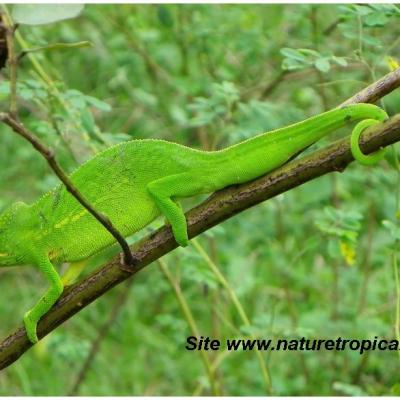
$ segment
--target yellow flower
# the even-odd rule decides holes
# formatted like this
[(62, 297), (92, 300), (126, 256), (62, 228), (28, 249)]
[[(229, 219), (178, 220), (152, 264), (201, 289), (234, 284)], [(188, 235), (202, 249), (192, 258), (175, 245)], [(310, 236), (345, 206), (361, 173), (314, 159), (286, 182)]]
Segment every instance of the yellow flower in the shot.
[(351, 266), (355, 264), (356, 253), (354, 248), (346, 242), (341, 241), (340, 244), (340, 251), (345, 260), (347, 264), (347, 265)]
[(386, 56), (385, 58), (388, 66), (391, 71), (393, 71), (398, 68), (400, 67), (399, 61), (396, 59), (390, 56)]

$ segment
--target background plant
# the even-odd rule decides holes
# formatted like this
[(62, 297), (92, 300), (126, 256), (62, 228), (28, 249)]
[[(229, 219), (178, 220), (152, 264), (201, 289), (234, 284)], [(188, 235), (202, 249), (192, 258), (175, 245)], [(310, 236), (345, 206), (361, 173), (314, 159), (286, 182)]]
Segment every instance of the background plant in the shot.
[[(44, 48), (27, 54), (20, 60), (18, 86), (20, 117), (28, 127), (55, 149), (65, 169), (69, 171), (104, 147), (132, 138), (162, 138), (205, 149), (219, 148), (261, 132), (302, 119), (334, 106), (395, 66), (399, 54), (399, 9), (394, 5), (249, 5), (153, 5), (89, 5), (74, 19), (39, 25), (20, 25), (16, 44), (27, 49)], [(272, 337), (394, 337), (397, 299), (393, 255), (397, 240), (398, 183), (397, 154), (394, 150), (380, 166), (368, 169), (355, 165), (340, 176), (326, 176), (239, 215), (198, 239), (207, 256), (195, 247), (180, 249), (165, 258), (170, 276), (181, 292), (201, 335), (224, 338), (249, 336)], [(200, 355), (184, 350), (185, 338), (192, 333), (172, 285), (160, 268), (150, 268), (140, 273), (129, 289), (129, 297), (112, 324), (77, 392), (84, 395), (176, 394), (213, 393), (213, 386), (226, 395), (265, 394), (266, 378), (256, 353), (229, 353), (220, 361), (220, 354), (208, 354), (211, 365), (217, 364), (215, 375), (210, 379)], [(379, 351), (361, 356), (348, 352), (286, 353), (263, 354), (275, 394), (389, 394), (398, 392), (398, 355)], [(62, 395), (70, 392), (93, 342), (124, 287), (118, 287), (64, 325), (0, 375), (0, 395)], [(0, 208), (16, 200), (32, 201), (58, 182), (37, 153), (1, 126)], [(17, 322), (45, 284), (34, 270), (20, 269), (1, 270), (2, 300), (0, 304), (3, 337)], [(384, 99), (388, 114), (398, 113), (399, 95), (396, 91)], [(8, 74), (3, 70), (0, 92), (2, 103), (6, 105), (9, 93)], [(89, 40), (91, 47), (51, 48), (52, 43), (78, 43)], [(231, 295), (234, 292), (251, 325), (245, 324)], [(224, 286), (210, 267), (210, 262), (219, 269), (230, 286)]]

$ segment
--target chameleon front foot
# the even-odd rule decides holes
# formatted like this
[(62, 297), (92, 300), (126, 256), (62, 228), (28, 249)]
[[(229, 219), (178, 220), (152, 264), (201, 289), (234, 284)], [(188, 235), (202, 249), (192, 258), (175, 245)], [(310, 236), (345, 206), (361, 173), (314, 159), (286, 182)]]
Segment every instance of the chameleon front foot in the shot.
[(34, 344), (38, 342), (37, 331), (37, 321), (35, 321), (32, 317), (31, 310), (27, 312), (26, 312), (23, 319), (25, 327), (26, 333), (30, 342)]
[[(174, 222), (172, 225), (166, 217), (165, 219), (165, 225), (171, 228), (175, 241), (182, 247), (187, 247), (189, 243), (189, 239), (188, 237), (186, 220), (184, 219), (183, 218), (184, 223), (181, 222), (183, 221), (178, 221), (178, 223)], [(182, 210), (182, 214), (183, 216), (183, 212)]]

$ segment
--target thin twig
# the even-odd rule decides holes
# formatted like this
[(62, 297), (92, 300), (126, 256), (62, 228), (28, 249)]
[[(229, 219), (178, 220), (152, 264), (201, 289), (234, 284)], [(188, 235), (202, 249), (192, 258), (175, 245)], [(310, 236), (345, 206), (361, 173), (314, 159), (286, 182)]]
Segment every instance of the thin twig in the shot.
[[(185, 317), (191, 331), (191, 334), (196, 337), (199, 337), (199, 330), (195, 321), (195, 319), (183, 295), (180, 287), (178, 283), (169, 270), (169, 268), (165, 261), (159, 258), (158, 263), (161, 271), (169, 282), (173, 289), (180, 308)], [(201, 351), (200, 355), (202, 358), (205, 369), (207, 374), (211, 389), (213, 395), (221, 396), (221, 390), (220, 385), (216, 378), (216, 369), (213, 369), (210, 360), (209, 356), (206, 351)]]
[[(301, 81), (317, 74), (318, 70), (314, 67), (310, 67), (303, 70), (283, 70), (276, 75), (270, 82), (264, 83), (266, 82), (258, 83), (251, 87), (247, 88), (243, 90), (242, 95), (245, 99), (250, 98), (264, 99), (271, 96), (272, 93), (278, 88), (281, 83), (292, 81)], [(360, 69), (363, 63), (357, 62), (348, 64), (346, 70)], [(331, 66), (331, 71), (341, 70), (343, 67), (335, 64)]]
[(130, 290), (133, 282), (133, 279), (127, 281), (125, 286), (122, 290), (115, 302), (106, 321), (104, 323), (98, 330), (97, 335), (95, 339), (92, 343), (90, 350), (79, 372), (70, 392), (69, 391), (69, 396), (75, 396), (79, 394), (79, 390), (81, 385), (86, 377), (91, 365), (93, 362), (103, 340), (107, 335), (127, 301), (129, 297)]
[(14, 39), (14, 35), (15, 29), (13, 23), (5, 5), (1, 5), (3, 12), (1, 13), (2, 19), (3, 24), (6, 31), (6, 38), (8, 54), (9, 77), (10, 83), (10, 100), (9, 113), (13, 118), (17, 118), (17, 69), (18, 63), (17, 58), (15, 52)]
[[(241, 320), (243, 325), (248, 328), (251, 328), (251, 323), (236, 293), (231, 286), (228, 281), (225, 277), (221, 272), (217, 266), (211, 259), (207, 253), (195, 238), (192, 243), (195, 248), (204, 260), (209, 268), (222, 286), (227, 292), (230, 298), (232, 303), (236, 309)], [(273, 393), (273, 388), (269, 371), (264, 358), (260, 351), (256, 351), (256, 355), (260, 366), (265, 385), (266, 391), (269, 395)], [(251, 336), (253, 340), (255, 338)]]
[[(69, 120), (76, 129), (77, 132), (79, 132), (84, 141), (88, 143), (88, 145), (94, 154), (97, 152), (97, 148), (89, 138), (88, 134), (84, 129), (82, 130), (80, 125), (77, 123), (77, 119), (73, 112), (71, 112), (71, 105), (62, 95), (57, 85), (54, 81), (52, 77), (48, 74), (41, 64), (39, 60), (34, 53), (27, 53), (27, 58), (32, 66), (33, 70), (40, 80), (45, 85), (46, 89), (51, 97), (55, 99), (65, 111), (69, 118)], [(23, 51), (29, 49), (30, 47), (23, 37), (20, 32), (16, 31), (15, 36), (16, 41), (19, 45)]]
[(30, 142), (35, 149), (45, 158), (51, 168), (65, 186), (68, 191), (83, 207), (89, 211), (91, 215), (97, 219), (110, 233), (122, 247), (124, 255), (124, 260), (126, 265), (131, 266), (135, 265), (135, 260), (130, 250), (129, 246), (124, 238), (115, 227), (107, 216), (97, 211), (85, 197), (79, 191), (62, 169), (55, 158), (54, 152), (48, 148), (19, 122), (13, 118), (10, 114), (4, 113), (0, 113), (0, 121), (12, 128), (14, 132), (21, 136)]
[(380, 99), (400, 86), (400, 68), (397, 69), (389, 73), (356, 94), (341, 104), (341, 106), (358, 103), (374, 103)]
[(53, 43), (46, 45), (33, 48), (25, 49), (22, 50), (17, 57), (18, 61), (22, 59), (28, 54), (36, 52), (50, 51), (55, 50), (64, 50), (81, 48), (86, 47), (91, 47), (92, 43), (88, 41), (81, 41), (79, 42), (65, 43), (63, 42)]
[(289, 70), (282, 70), (272, 81), (268, 83), (264, 89), (262, 90), (261, 97), (264, 98), (271, 95), (274, 90), (285, 78), (290, 72)]
[(322, 32), (324, 36), (329, 36), (338, 26), (338, 25), (344, 21), (345, 21), (344, 17), (339, 17), (333, 22)]

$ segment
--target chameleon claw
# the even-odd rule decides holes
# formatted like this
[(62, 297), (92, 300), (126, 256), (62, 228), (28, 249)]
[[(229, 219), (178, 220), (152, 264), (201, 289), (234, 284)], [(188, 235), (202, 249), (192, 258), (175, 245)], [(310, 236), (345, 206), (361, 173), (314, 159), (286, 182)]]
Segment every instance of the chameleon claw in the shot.
[(189, 243), (188, 235), (186, 230), (183, 232), (173, 232), (175, 240), (181, 247), (187, 247)]
[(31, 319), (31, 312), (29, 311), (25, 313), (24, 318), (23, 317), (26, 333), (30, 342), (34, 344), (38, 342), (39, 340), (37, 336), (37, 323)]
[(179, 246), (183, 247), (187, 247), (189, 243), (189, 241), (183, 242), (185, 241), (176, 242), (180, 245)]

